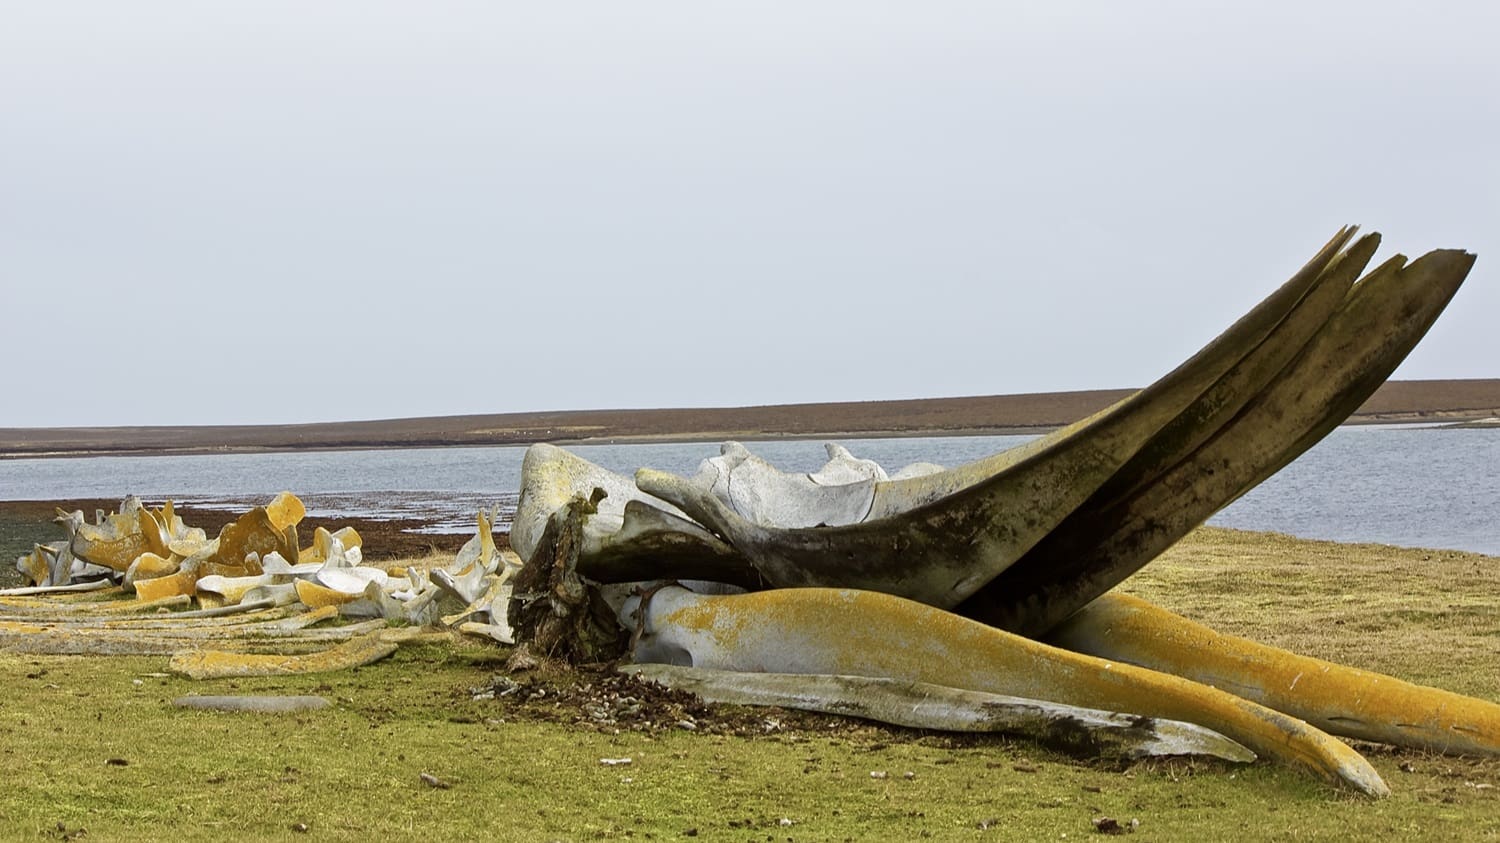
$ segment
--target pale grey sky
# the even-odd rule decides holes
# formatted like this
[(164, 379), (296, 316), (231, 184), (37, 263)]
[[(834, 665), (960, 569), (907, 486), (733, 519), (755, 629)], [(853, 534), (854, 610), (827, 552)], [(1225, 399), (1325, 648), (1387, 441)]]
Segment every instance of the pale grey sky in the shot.
[(727, 405), (921, 397), (1140, 386), (1165, 373), (1275, 287), (1346, 221), (1386, 234), (1384, 254), (1463, 246), (1481, 257), (1467, 284), (1397, 378), (1500, 377), (1500, 10), (1491, 2), (588, 3), (255, 2), (4, 2), (0, 28), (0, 303), (7, 355), (0, 426), (291, 422), (550, 409)]

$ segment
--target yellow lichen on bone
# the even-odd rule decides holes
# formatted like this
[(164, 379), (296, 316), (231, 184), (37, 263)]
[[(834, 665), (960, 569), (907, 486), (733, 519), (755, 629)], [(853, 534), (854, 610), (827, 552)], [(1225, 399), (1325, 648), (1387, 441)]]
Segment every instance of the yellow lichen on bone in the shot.
[[(226, 567), (220, 573), (227, 576), (260, 574), (259, 564), (247, 565), (247, 557), (254, 552), (259, 559), (275, 551), (285, 557), (296, 552), (289, 549), (282, 525), (278, 524), (266, 507), (256, 507), (222, 528), (218, 541), (218, 547), (207, 561)], [(276, 517), (285, 517), (284, 512)]]
[(303, 563), (319, 564), (327, 561), (335, 552), (335, 543), (345, 552), (362, 546), (362, 538), (353, 527), (344, 527), (332, 533), (320, 525), (314, 529), (313, 544), (298, 551), (298, 560)]
[(145, 535), (141, 531), (137, 500), (129, 499), (122, 513), (111, 514), (99, 525), (82, 522), (82, 512), (66, 513), (59, 510), (59, 521), (72, 524), (71, 548), (74, 555), (90, 563), (123, 573), (138, 556), (149, 549)]
[(362, 594), (351, 594), (334, 590), (307, 580), (298, 580), (294, 583), (299, 601), (311, 608), (319, 608), (327, 606), (335, 607), (361, 599)]
[(16, 566), (18, 571), (27, 578), (29, 586), (40, 586), (47, 581), (50, 573), (50, 561), (44, 552), (42, 544), (35, 544), (31, 553), (20, 556), (17, 560)]
[(172, 657), (168, 669), (195, 679), (305, 674), (345, 669), (372, 663), (395, 652), (397, 643), (383, 639), (378, 631), (360, 637), (323, 651), (302, 655), (260, 655), (218, 651), (193, 651), (178, 653)]
[(1368, 671), (1326, 662), (1219, 632), (1129, 595), (1105, 594), (1058, 628), (1047, 640), (1072, 650), (1140, 665), (1218, 687), (1305, 720), (1332, 733), (1360, 739), (1454, 754), (1500, 755), (1500, 705)]
[(355, 528), (351, 526), (345, 526), (333, 532), (333, 537), (338, 539), (345, 549), (362, 548), (362, 538)]
[(170, 556), (171, 552), (168, 546), (170, 536), (159, 520), (157, 515), (148, 508), (143, 506), (137, 510), (138, 526), (147, 547), (147, 552), (162, 557)]
[(125, 572), (123, 583), (127, 590), (133, 590), (136, 582), (168, 576), (177, 572), (182, 560), (174, 555), (165, 557), (149, 551), (137, 557)]
[(286, 527), (297, 525), (306, 516), (306, 510), (302, 501), (289, 491), (283, 491), (264, 507), (271, 523), (278, 533), (284, 531)]
[(137, 598), (142, 601), (150, 601), (173, 597), (187, 597), (193, 595), (199, 574), (197, 568), (184, 568), (173, 574), (144, 580), (135, 580), (134, 585)]

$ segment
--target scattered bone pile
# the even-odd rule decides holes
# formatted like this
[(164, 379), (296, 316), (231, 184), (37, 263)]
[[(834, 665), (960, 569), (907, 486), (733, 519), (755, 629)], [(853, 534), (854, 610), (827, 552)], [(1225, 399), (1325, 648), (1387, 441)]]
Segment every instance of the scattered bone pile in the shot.
[[(505, 616), (510, 578), (520, 566), (519, 558), (494, 546), (491, 513), (479, 512), (476, 533), (447, 566), (392, 568), (364, 564), (361, 537), (353, 528), (315, 528), (310, 546), (300, 546), (297, 528), (306, 511), (298, 497), (285, 491), (228, 524), (211, 540), (202, 529), (187, 526), (169, 501), (154, 510), (132, 496), (114, 513), (97, 512), (91, 524), (81, 512), (60, 512), (56, 520), (68, 532), (65, 541), (37, 545), (16, 564), (31, 586), (0, 591), (0, 647), (24, 652), (170, 654), (183, 673), (194, 659), (207, 664), (200, 675), (247, 675), (279, 671), (274, 660), (292, 654), (297, 672), (340, 667), (388, 655), (395, 639), (410, 638), (414, 633), (387, 629), (391, 620), (419, 628), (455, 629), (510, 642)], [(240, 655), (233, 667), (223, 664), (208, 646)], [(354, 622), (315, 631), (308, 627), (338, 617)], [(262, 654), (272, 660), (257, 668), (245, 654)]]

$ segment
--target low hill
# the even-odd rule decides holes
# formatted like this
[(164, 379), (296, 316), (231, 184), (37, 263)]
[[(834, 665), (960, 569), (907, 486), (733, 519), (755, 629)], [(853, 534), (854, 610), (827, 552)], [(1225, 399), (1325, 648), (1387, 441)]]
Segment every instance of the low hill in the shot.
[[(0, 428), (0, 457), (451, 446), (501, 445), (589, 440), (641, 441), (653, 439), (698, 440), (968, 434), (1039, 431), (1073, 422), (1131, 393), (1129, 389), (1032, 394), (722, 408), (588, 410), (472, 415), (290, 425)], [(1500, 379), (1388, 381), (1349, 420), (1354, 423), (1395, 422), (1461, 422), (1500, 416)]]

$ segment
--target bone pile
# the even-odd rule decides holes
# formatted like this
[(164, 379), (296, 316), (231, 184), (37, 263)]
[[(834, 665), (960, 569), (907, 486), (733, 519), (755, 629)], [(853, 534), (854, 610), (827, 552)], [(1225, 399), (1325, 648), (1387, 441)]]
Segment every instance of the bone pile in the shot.
[[(37, 545), (15, 564), (31, 585), (0, 591), (0, 647), (22, 652), (174, 655), (174, 668), (216, 651), (300, 657), (293, 672), (348, 666), (388, 655), (396, 640), (415, 637), (414, 628), (449, 628), (510, 642), (504, 611), (509, 595), (508, 581), (521, 564), (515, 554), (496, 548), (491, 528), (494, 513), (479, 512), (476, 533), (447, 566), (386, 568), (364, 563), (361, 536), (352, 528), (315, 528), (310, 545), (300, 546), (297, 527), (307, 512), (297, 496), (286, 491), (228, 524), (211, 540), (202, 529), (187, 526), (169, 501), (154, 509), (129, 496), (116, 513), (97, 512), (91, 524), (81, 512), (60, 512), (55, 520), (68, 533), (64, 541)], [(272, 661), (257, 667), (241, 658), (237, 675), (279, 671)], [(347, 623), (314, 630), (312, 626), (340, 618)], [(392, 621), (408, 624), (409, 630), (389, 630)]]

